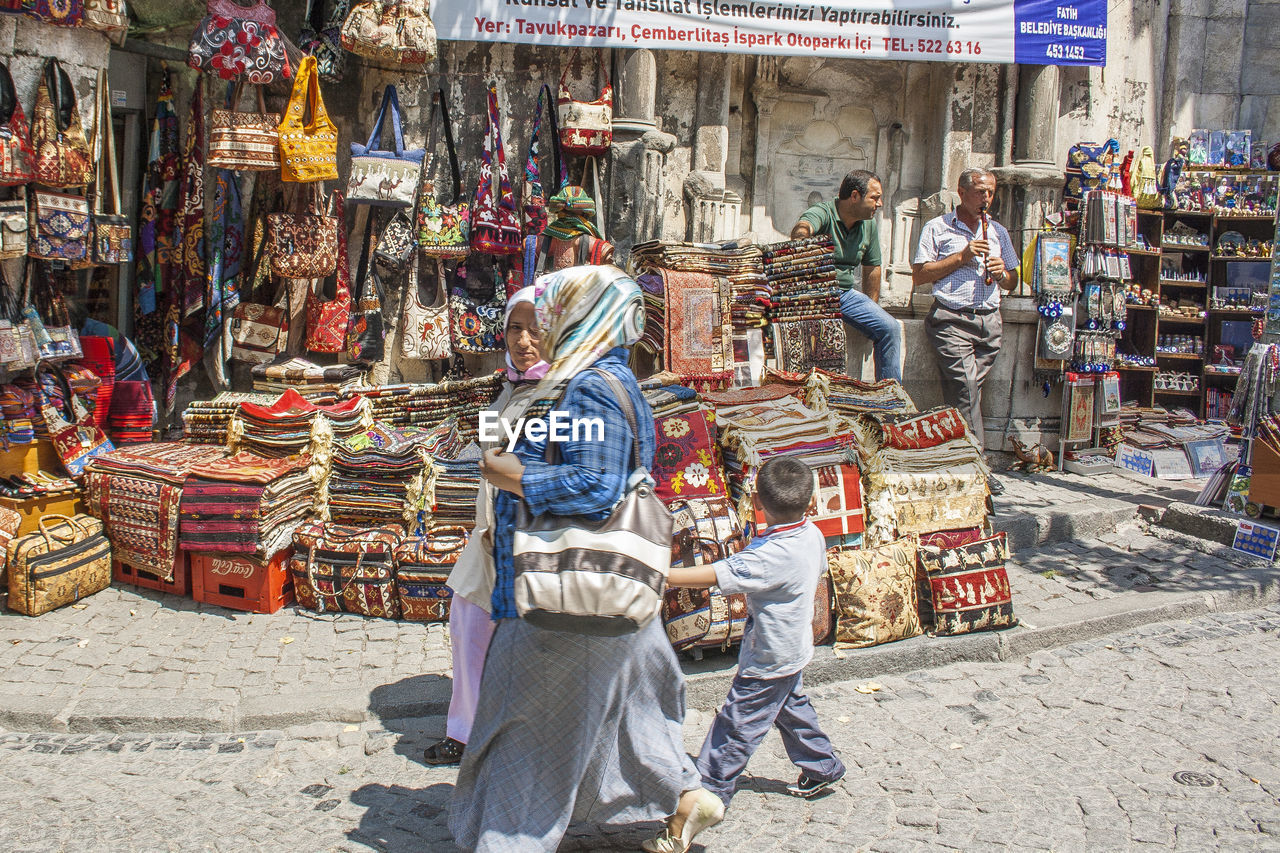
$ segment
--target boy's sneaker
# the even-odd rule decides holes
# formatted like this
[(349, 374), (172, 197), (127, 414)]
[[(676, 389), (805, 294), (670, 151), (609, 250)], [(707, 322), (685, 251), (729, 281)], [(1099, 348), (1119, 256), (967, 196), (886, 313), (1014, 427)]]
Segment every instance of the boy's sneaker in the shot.
[(794, 796), (809, 799), (828, 791), (843, 778), (843, 776), (830, 780), (820, 780), (801, 774), (797, 782), (787, 787), (787, 792)]

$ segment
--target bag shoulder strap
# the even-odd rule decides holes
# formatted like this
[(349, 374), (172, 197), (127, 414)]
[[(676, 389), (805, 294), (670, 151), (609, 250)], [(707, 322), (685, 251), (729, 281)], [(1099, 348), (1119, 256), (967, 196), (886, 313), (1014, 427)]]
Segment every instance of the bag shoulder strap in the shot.
[(424, 157), (423, 163), (425, 169), (429, 159), (434, 161), (434, 151), (437, 143), (434, 119), (438, 105), (454, 188), (453, 198), (451, 204), (457, 206), (462, 200), (462, 192), (461, 175), (444, 89), (440, 88), (432, 95), (431, 114), (428, 119), (428, 124), (430, 128), (431, 140), (428, 146), (433, 155), (431, 158)]
[[(104, 196), (109, 189), (112, 201), (111, 213), (116, 216), (121, 216), (121, 205), (117, 159), (115, 147), (113, 119), (106, 70), (101, 68), (98, 79), (98, 114), (96, 119), (95, 148), (94, 156), (97, 161), (97, 183), (95, 187), (95, 213), (102, 213)], [(104, 172), (106, 180), (104, 185)]]
[[(607, 383), (618, 402), (627, 420), (632, 432), (633, 445), (632, 450), (632, 470), (643, 467), (641, 461), (638, 419), (627, 389), (619, 379), (609, 372), (600, 367), (590, 367), (587, 371), (599, 374)], [(544, 455), (544, 460), (552, 464), (558, 463), (559, 455), (557, 443), (548, 440)], [(553, 447), (555, 451), (553, 456)]]
[(392, 122), (394, 143), (394, 151), (397, 157), (402, 157), (404, 150), (404, 143), (401, 116), (397, 92), (394, 84), (388, 84), (385, 88), (380, 107), (366, 146), (366, 154), (381, 149), (381, 142), (386, 116), (390, 112)]

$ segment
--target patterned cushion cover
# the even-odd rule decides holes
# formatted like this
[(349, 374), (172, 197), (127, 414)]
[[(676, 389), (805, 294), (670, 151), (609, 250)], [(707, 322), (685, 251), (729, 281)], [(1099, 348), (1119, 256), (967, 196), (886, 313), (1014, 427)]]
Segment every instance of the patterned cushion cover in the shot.
[(655, 418), (656, 449), (653, 476), (657, 483), (656, 493), (665, 503), (680, 498), (725, 496), (728, 491), (715, 448), (714, 415), (704, 411)]
[(930, 448), (964, 436), (966, 432), (966, 424), (960, 412), (952, 407), (943, 407), (919, 414), (892, 416), (885, 419), (883, 425), (885, 446), (897, 449), (921, 449)]
[(913, 539), (904, 539), (869, 549), (828, 552), (828, 566), (836, 599), (836, 648), (866, 647), (919, 635), (922, 629), (917, 613), (915, 575), (917, 545)]
[(1013, 613), (1011, 591), (1005, 565), (1009, 555), (1005, 534), (1001, 534), (954, 548), (943, 549), (925, 548), (920, 550), (919, 563), (928, 580), (933, 618), (933, 632), (942, 635), (951, 635), (1012, 627), (1018, 623)]
[[(857, 465), (847, 464), (829, 465), (815, 469), (815, 493), (817, 500), (815, 508), (806, 515), (826, 537), (838, 537), (846, 535), (863, 533), (865, 529), (865, 517), (862, 498), (861, 475)], [(767, 525), (762, 512), (755, 511), (756, 529), (762, 529)]]

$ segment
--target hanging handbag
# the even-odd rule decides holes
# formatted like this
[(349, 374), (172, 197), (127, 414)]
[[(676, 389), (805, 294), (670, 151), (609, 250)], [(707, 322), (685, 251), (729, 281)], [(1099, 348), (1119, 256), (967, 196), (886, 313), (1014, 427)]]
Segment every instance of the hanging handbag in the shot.
[(333, 273), (337, 265), (341, 246), (345, 241), (342, 227), (344, 206), (341, 194), (336, 192), (331, 194), (327, 213), (320, 213), (317, 201), (318, 187), (311, 193), (304, 212), (283, 212), (269, 214), (267, 218), (267, 250), (272, 275), (284, 278), (308, 279), (321, 278)]
[(345, 71), (346, 53), (341, 44), (340, 31), (348, 13), (349, 0), (334, 0), (332, 9), (328, 16), (324, 15), (324, 0), (308, 0), (306, 19), (307, 24), (299, 35), (299, 45), (302, 50), (315, 58), (320, 79), (326, 82), (341, 82)]
[[(282, 281), (272, 306), (240, 301), (233, 311), (230, 328), (232, 341), (230, 359), (250, 364), (265, 364), (287, 349), (289, 332), (288, 289)], [(266, 239), (259, 246), (252, 269), (251, 280), (256, 284), (261, 272)]]
[[(446, 287), (442, 261), (434, 261), (435, 271), (427, 275), (421, 274), (421, 262), (415, 262), (411, 268), (409, 278), (405, 288), (403, 318), (401, 324), (401, 351), (404, 358), (421, 359), (446, 359), (453, 355), (450, 336), (450, 312), (448, 302), (445, 297)], [(424, 302), (421, 292), (421, 282), (435, 280), (432, 296), (429, 303)]]
[(454, 287), (449, 299), (453, 350), (459, 353), (481, 353), (501, 351), (504, 347), (503, 318), (506, 304), (505, 289), (495, 285), (493, 296), (486, 302), (482, 302), (471, 296), (463, 287)]
[(254, 86), (258, 104), (258, 111), (236, 111), (233, 106), (240, 104), (241, 88), (237, 86), (230, 109), (214, 109), (211, 114), (208, 165), (216, 169), (226, 169), (242, 171), (267, 171), (281, 169), (279, 126), (281, 122), (280, 114), (266, 111), (262, 86)]
[(89, 256), (91, 224), (88, 202), (81, 196), (35, 189), (33, 202), (35, 226), (29, 248), (30, 257), (46, 260), (58, 260), (70, 263), (86, 260)]
[(572, 154), (588, 156), (604, 154), (610, 148), (612, 137), (612, 89), (600, 52), (596, 53), (599, 72), (604, 82), (601, 94), (596, 100), (588, 102), (574, 100), (567, 86), (568, 74), (576, 66), (580, 50), (576, 47), (560, 79), (558, 99), (559, 138), (562, 149)]
[[(394, 85), (386, 85), (381, 105), (366, 145), (351, 143), (351, 167), (346, 197), (349, 202), (379, 206), (411, 207), (417, 192), (425, 149), (405, 150), (398, 96)], [(380, 148), (383, 128), (389, 112), (391, 119), (395, 149), (388, 151)]]
[(425, 0), (373, 0), (353, 6), (342, 27), (340, 36), (342, 47), (375, 65), (394, 70), (407, 70), (424, 65), (436, 58), (436, 30), (427, 12)]
[(374, 261), (392, 270), (405, 270), (413, 261), (417, 251), (417, 245), (414, 237), (412, 224), (404, 211), (397, 211), (380, 235), (374, 253)]
[[(98, 83), (99, 99), (97, 128), (97, 175), (93, 191), (94, 199), (92, 250), (93, 262), (101, 265), (130, 263), (133, 258), (132, 231), (128, 219), (121, 213), (117, 163), (114, 140), (114, 127), (112, 118), (106, 70), (99, 70)], [(109, 188), (112, 201), (112, 213), (104, 213), (104, 196)]]
[(0, 259), (8, 259), (22, 257), (28, 254), (29, 232), (29, 222), (27, 204), (25, 196), (11, 200), (0, 201)]
[[(314, 182), (337, 179), (337, 128), (327, 114), (320, 92), (314, 57), (302, 58), (284, 117), (279, 126), (282, 172), (282, 180), (290, 182)], [(303, 121), (308, 113), (312, 116), (310, 123)]]
[(42, 359), (77, 359), (83, 357), (83, 351), (76, 328), (72, 325), (70, 315), (64, 297), (53, 285), (45, 268), (28, 264), (28, 276), (35, 281), (30, 291), (39, 302), (39, 312), (29, 303), (24, 310), (25, 316), (31, 321), (34, 329), (37, 322), (41, 327), (37, 337), (39, 354)]
[(384, 290), (381, 279), (370, 259), (373, 249), (372, 213), (366, 226), (357, 278), (357, 288), (347, 330), (346, 352), (353, 361), (371, 363), (380, 361), (384, 356), (386, 328), (382, 313)]
[(112, 43), (121, 47), (126, 39), (129, 26), (129, 18), (124, 0), (84, 0), (84, 8), (82, 24), (85, 28), (103, 32)]
[(538, 160), (541, 127), (544, 108), (550, 121), (551, 129), (550, 136), (555, 178), (554, 187), (558, 192), (565, 179), (563, 174), (555, 113), (551, 106), (552, 96), (549, 86), (544, 84), (539, 94), (526, 163), (522, 207), (524, 234), (530, 236), (540, 235), (548, 223), (548, 212), (546, 196), (542, 182)]
[(292, 73), (283, 40), (277, 30), (275, 12), (264, 0), (260, 0), (252, 6), (244, 6), (233, 0), (208, 0), (206, 15), (194, 32), (189, 45), (188, 64), (192, 68), (214, 74), (224, 80), (230, 80), (243, 75), (249, 84), (270, 85), (277, 79), (288, 79)]
[(24, 371), (35, 367), (38, 359), (38, 352), (34, 336), (30, 326), (23, 316), (21, 299), (12, 286), (4, 272), (3, 265), (0, 265), (0, 366), (12, 372)]
[[(496, 85), (490, 83), (488, 97), (488, 127), (471, 222), (471, 245), (474, 252), (493, 255), (518, 254), (522, 246), (520, 226), (506, 166), (505, 151), (501, 136)], [(497, 193), (494, 192), (494, 156), (497, 160)]]
[[(346, 236), (337, 239), (337, 254), (335, 266), (335, 297), (331, 300), (324, 300), (312, 290), (308, 290), (305, 306), (306, 320), (306, 349), (311, 352), (324, 353), (336, 353), (344, 351), (346, 344), (346, 334), (351, 314), (350, 274)], [(335, 193), (337, 221), (343, 223), (345, 215), (343, 200), (339, 193)]]
[(83, 187), (92, 180), (94, 171), (91, 153), (83, 132), (74, 90), (69, 76), (56, 58), (47, 59), (37, 90), (32, 133), (35, 181), (47, 187), (64, 188)]
[[(75, 423), (68, 422), (54, 407), (47, 405), (42, 410), (56, 451), (63, 466), (72, 477), (80, 477), (88, 463), (95, 457), (113, 451), (115, 447), (102, 429), (93, 423), (93, 416), (68, 386), (66, 390), (68, 397), (68, 406), (74, 413)], [(61, 384), (66, 385), (66, 379), (58, 373)]]
[(33, 157), (30, 141), (30, 130), (7, 65), (0, 62), (0, 186), (11, 186), (22, 185), (34, 180)]
[[(444, 91), (439, 89), (433, 96), (431, 111), (428, 121), (431, 137), (428, 147), (433, 156), (424, 159), (424, 176), (421, 182), (417, 216), (417, 238), (425, 256), (436, 258), (464, 258), (470, 253), (470, 207), (462, 198), (461, 176)], [(434, 119), (438, 107), (441, 118), (453, 185), (452, 204), (442, 206), (437, 199), (434, 183), (428, 176), (437, 144)]]
[[(514, 595), (518, 615), (542, 629), (606, 636), (629, 634), (647, 625), (659, 612), (671, 558), (673, 517), (657, 496), (641, 462), (638, 421), (630, 396), (622, 382), (607, 371), (591, 368), (607, 382), (623, 410), (632, 431), (632, 472), (621, 500), (603, 521), (549, 514), (534, 515), (524, 501), (518, 503), (513, 545)], [(558, 442), (548, 441), (544, 458), (548, 464), (559, 464)]]
[(82, 24), (84, 12), (84, 0), (29, 0), (24, 5), (24, 13), (45, 23), (58, 26), (77, 27)]

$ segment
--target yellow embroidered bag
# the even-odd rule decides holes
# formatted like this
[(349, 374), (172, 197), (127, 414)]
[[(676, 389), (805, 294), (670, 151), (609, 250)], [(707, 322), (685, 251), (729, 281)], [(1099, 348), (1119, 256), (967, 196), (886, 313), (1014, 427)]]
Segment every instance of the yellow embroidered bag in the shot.
[[(321, 97), (315, 58), (308, 56), (303, 58), (298, 70), (284, 117), (279, 126), (282, 180), (294, 182), (316, 182), (338, 178), (337, 161), (337, 128), (328, 116)], [(311, 122), (305, 121), (309, 105), (311, 112)]]

